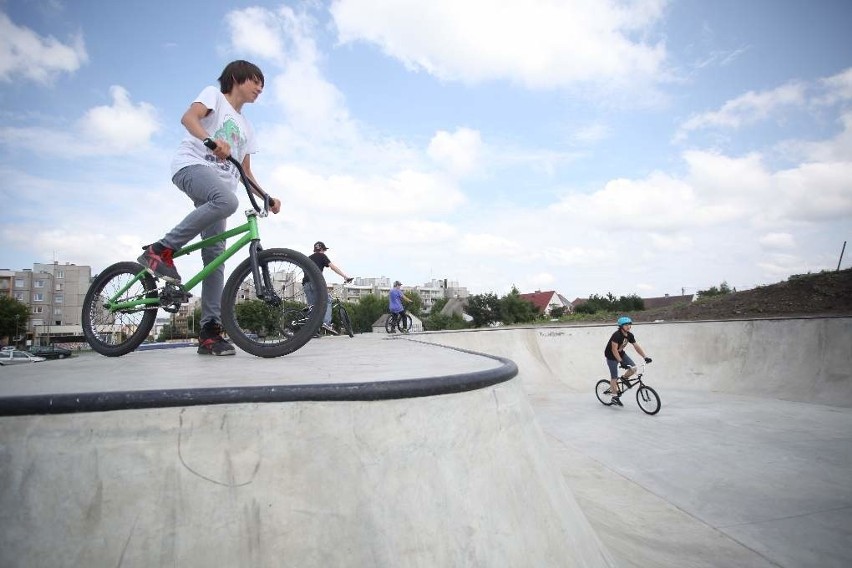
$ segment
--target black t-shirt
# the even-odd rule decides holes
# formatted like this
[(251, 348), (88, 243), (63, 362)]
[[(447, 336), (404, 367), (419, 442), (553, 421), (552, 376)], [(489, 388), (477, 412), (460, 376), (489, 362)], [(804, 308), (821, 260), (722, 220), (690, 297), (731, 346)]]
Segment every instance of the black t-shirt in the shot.
[[(316, 252), (308, 257), (317, 265), (321, 272), (332, 263), (325, 253), (321, 252)], [(302, 282), (304, 285), (308, 280), (306, 274)]]
[(331, 262), (325, 253), (321, 252), (316, 252), (309, 256), (309, 257), (319, 268), (322, 273), (324, 268), (329, 266)]
[(613, 333), (609, 341), (607, 342), (604, 353), (606, 358), (612, 360), (618, 360), (611, 351), (611, 343), (615, 342), (618, 346), (618, 351), (623, 352), (628, 342), (629, 343), (636, 343), (634, 335), (630, 332), (625, 332), (620, 328), (614, 333)]

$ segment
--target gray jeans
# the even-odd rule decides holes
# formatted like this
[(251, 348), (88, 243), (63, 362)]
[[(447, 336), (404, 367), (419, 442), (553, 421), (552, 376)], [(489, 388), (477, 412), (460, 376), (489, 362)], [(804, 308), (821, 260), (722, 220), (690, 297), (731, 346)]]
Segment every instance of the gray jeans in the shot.
[[(200, 234), (202, 239), (225, 231), (227, 226), (226, 219), (236, 211), (239, 205), (239, 198), (211, 167), (201, 165), (194, 165), (181, 168), (172, 179), (173, 183), (193, 201), (195, 209), (159, 241), (164, 245), (174, 250), (180, 249)], [(214, 321), (221, 323), (221, 298), (224, 286), (224, 263), (202, 281), (201, 304), (201, 325)], [(201, 250), (202, 259), (205, 266), (225, 249), (225, 241), (221, 241)]]

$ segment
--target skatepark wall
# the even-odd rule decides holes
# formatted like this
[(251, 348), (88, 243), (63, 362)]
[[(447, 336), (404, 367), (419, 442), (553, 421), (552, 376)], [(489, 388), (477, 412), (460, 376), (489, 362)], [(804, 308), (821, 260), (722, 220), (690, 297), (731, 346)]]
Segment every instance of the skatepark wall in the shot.
[[(649, 385), (663, 389), (710, 391), (766, 397), (792, 401), (852, 407), (852, 317), (721, 321), (637, 323), (632, 330), (642, 348), (654, 361), (647, 369), (646, 380)], [(417, 336), (424, 341), (505, 357), (517, 363), (524, 388), (528, 393), (547, 392), (558, 386), (576, 392), (593, 392), (596, 381), (609, 377), (603, 351), (616, 325), (550, 325), (534, 327), (495, 328), (452, 332), (432, 332)], [(637, 364), (641, 359), (631, 346), (626, 351)]]
[(391, 400), (230, 404), (0, 418), (0, 527), (0, 566), (361, 566), (392, 567), (481, 566), (546, 566), (609, 567), (614, 565), (544, 448), (546, 443), (517, 377), (491, 387), (454, 394)]

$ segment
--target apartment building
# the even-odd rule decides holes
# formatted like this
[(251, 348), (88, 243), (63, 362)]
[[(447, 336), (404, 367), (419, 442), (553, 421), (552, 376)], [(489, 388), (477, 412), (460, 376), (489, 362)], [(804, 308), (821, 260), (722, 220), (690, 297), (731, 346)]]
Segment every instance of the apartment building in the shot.
[(30, 314), (27, 322), (21, 322), (20, 338), (34, 344), (46, 344), (64, 340), (79, 341), (82, 335), (82, 305), (91, 280), (91, 267), (66, 264), (54, 263), (34, 263), (32, 269), (14, 270), (0, 269), (0, 293), (11, 297), (28, 306)]

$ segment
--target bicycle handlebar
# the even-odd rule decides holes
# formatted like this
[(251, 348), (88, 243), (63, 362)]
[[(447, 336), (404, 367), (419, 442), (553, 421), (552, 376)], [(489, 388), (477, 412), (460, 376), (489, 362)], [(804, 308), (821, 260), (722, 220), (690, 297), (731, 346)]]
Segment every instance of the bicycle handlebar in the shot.
[[(271, 201), (271, 197), (254, 182), (247, 177), (240, 163), (230, 155), (226, 158), (236, 167), (251, 203), (254, 209), (263, 216), (268, 213)], [(252, 189), (259, 193), (264, 198), (263, 210), (259, 207), (252, 192)], [(215, 150), (217, 146), (215, 142), (211, 139), (207, 139), (202, 143), (211, 150)]]

